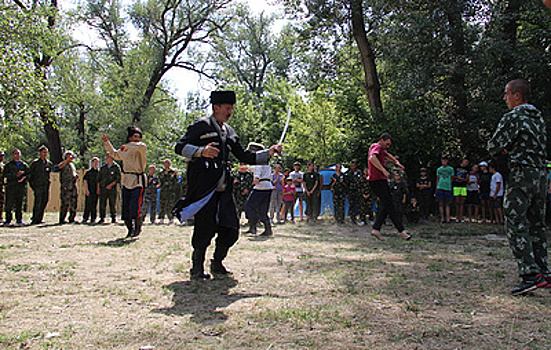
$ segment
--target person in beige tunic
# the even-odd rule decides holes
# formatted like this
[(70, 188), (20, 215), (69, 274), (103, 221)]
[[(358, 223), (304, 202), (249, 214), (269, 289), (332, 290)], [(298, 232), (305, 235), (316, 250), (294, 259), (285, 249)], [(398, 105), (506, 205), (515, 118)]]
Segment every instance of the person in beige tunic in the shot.
[(121, 178), (122, 192), (122, 218), (128, 230), (127, 238), (137, 238), (141, 232), (142, 218), (141, 212), (143, 201), (143, 195), (146, 184), (145, 174), (146, 164), (146, 153), (147, 147), (145, 143), (141, 142), (142, 138), (142, 132), (137, 126), (130, 126), (127, 130), (128, 134), (127, 141), (119, 150), (115, 150), (107, 135), (102, 136), (104, 147), (109, 154), (116, 160), (122, 160), (122, 174)]

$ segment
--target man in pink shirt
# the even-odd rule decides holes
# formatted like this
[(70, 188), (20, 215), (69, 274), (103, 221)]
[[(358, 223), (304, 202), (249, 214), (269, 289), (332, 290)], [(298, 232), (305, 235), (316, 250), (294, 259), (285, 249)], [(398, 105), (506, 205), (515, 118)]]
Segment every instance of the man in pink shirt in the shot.
[(380, 205), (371, 235), (380, 240), (386, 240), (381, 234), (380, 230), (387, 216), (391, 216), (389, 217), (397, 229), (401, 238), (408, 241), (411, 237), (405, 230), (400, 219), (395, 210), (388, 182), (390, 174), (386, 168), (386, 162), (390, 161), (403, 170), (404, 167), (394, 156), (387, 152), (392, 143), (392, 138), (390, 134), (386, 133), (380, 136), (379, 142), (372, 144), (369, 151), (368, 160), (369, 174), (368, 178), (372, 191), (376, 194), (380, 201)]

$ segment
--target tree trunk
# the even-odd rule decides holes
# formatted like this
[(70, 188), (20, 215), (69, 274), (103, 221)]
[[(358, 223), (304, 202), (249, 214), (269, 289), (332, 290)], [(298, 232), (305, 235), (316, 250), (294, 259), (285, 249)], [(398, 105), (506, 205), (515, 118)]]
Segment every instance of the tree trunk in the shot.
[(359, 49), (365, 76), (365, 81), (364, 85), (367, 95), (371, 111), (375, 119), (381, 119), (383, 108), (380, 93), (381, 89), (376, 66), (374, 52), (367, 38), (364, 20), (362, 0), (350, 0), (352, 25), (352, 32)]
[(162, 67), (154, 71), (151, 76), (147, 87), (141, 100), (140, 104), (133, 114), (133, 118), (132, 122), (137, 123), (141, 122), (144, 111), (150, 106), (151, 100), (157, 86), (161, 80), (163, 76), (166, 71)]
[(84, 156), (86, 155), (88, 149), (88, 145), (86, 135), (85, 125), (86, 117), (86, 111), (84, 103), (80, 102), (78, 105), (78, 111), (79, 115), (77, 127), (78, 134), (80, 142), (80, 148), (79, 153), (80, 157), (84, 160)]
[(59, 130), (54, 119), (50, 111), (43, 107), (40, 111), (41, 118), (44, 125), (44, 129), (48, 142), (49, 149), (50, 155), (50, 160), (55, 164), (61, 163), (63, 159), (62, 154), (62, 145), (60, 137)]

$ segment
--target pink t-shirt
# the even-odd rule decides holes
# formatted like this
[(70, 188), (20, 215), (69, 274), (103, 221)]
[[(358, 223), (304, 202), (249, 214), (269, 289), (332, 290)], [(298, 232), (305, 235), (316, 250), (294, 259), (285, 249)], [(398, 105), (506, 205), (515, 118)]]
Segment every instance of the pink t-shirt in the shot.
[(291, 186), (293, 185), (289, 186), (284, 186), (283, 188), (283, 192), (287, 192), (291, 191), (292, 193), (287, 194), (283, 195), (283, 200), (286, 201), (294, 201), (295, 197), (295, 193), (296, 191), (295, 186)]
[[(386, 165), (386, 161), (387, 151), (383, 149), (379, 143), (375, 143), (370, 146), (368, 160), (370, 159), (372, 154), (376, 154), (376, 156), (383, 167), (387, 166)], [(368, 168), (369, 172), (368, 181), (385, 180), (387, 179), (383, 172), (382, 172), (377, 168), (370, 162), (368, 161)]]

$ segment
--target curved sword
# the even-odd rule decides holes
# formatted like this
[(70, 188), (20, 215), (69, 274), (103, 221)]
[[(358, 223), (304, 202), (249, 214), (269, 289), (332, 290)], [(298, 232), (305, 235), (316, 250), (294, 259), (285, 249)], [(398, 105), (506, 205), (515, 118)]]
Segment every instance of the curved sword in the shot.
[(279, 140), (278, 144), (282, 144), (285, 138), (287, 130), (289, 125), (291, 114), (291, 109), (289, 106), (288, 110), (286, 122), (281, 136)]

